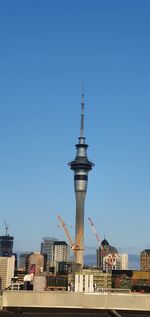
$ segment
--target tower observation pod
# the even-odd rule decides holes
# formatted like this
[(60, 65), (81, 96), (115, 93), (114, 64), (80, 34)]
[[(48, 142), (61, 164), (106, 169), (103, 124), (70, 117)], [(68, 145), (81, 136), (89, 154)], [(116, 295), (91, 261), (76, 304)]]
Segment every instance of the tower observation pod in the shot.
[(84, 131), (84, 94), (82, 94), (81, 111), (81, 122), (80, 135), (79, 139), (78, 144), (74, 145), (76, 146), (76, 156), (74, 160), (68, 163), (70, 167), (74, 172), (74, 186), (76, 202), (76, 218), (75, 237), (75, 241), (76, 245), (79, 240), (79, 235), (81, 235), (79, 246), (79, 250), (75, 253), (75, 263), (79, 263), (82, 267), (84, 264), (84, 212), (85, 198), (87, 190), (88, 178), (88, 173), (92, 168), (95, 165), (90, 161), (88, 160), (87, 155), (87, 150), (88, 146), (85, 142)]

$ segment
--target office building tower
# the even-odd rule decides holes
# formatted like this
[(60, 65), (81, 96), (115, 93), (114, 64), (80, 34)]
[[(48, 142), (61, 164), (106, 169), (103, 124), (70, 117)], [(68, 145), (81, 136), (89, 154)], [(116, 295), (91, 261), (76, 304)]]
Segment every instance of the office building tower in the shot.
[(55, 241), (54, 243), (53, 256), (53, 260), (57, 262), (67, 262), (69, 257), (69, 248), (68, 244), (64, 241)]
[(64, 241), (55, 241), (53, 245), (53, 258), (51, 262), (51, 272), (56, 273), (58, 272), (61, 265), (62, 264), (67, 263), (69, 258), (69, 252), (70, 248), (66, 242)]
[(29, 254), (30, 256), (31, 252), (22, 252), (24, 253), (20, 253), (19, 256), (19, 269), (23, 269), (24, 271), (26, 268), (26, 260)]
[(46, 265), (44, 264), (44, 272), (45, 270), (48, 272), (56, 272), (58, 268), (58, 263), (61, 262), (67, 262), (69, 257), (69, 252), (70, 248), (69, 247), (65, 241), (58, 241), (57, 239), (49, 237), (45, 237), (42, 242), (41, 245), (41, 253), (44, 257), (45, 264), (46, 261)]
[(0, 274), (1, 286), (1, 290), (3, 290), (7, 288), (11, 285), (11, 280), (14, 276), (15, 264), (15, 256), (7, 257), (2, 256), (1, 258), (0, 256)]
[(150, 271), (150, 249), (147, 249), (143, 250), (140, 254), (140, 269), (143, 271)]
[(11, 257), (13, 253), (13, 244), (14, 238), (11, 236), (7, 234), (8, 235), (0, 236), (0, 256), (7, 257)]
[(106, 239), (104, 239), (101, 243), (101, 244), (97, 250), (96, 252), (97, 256), (97, 266), (98, 266), (103, 270), (105, 271), (107, 266), (107, 264), (105, 267), (105, 260), (108, 259), (110, 260), (110, 263), (114, 257), (115, 254), (118, 254), (118, 252), (116, 248), (110, 245)]
[(44, 237), (42, 242), (41, 243), (41, 254), (45, 255), (44, 256), (45, 262), (45, 266), (44, 264), (45, 269), (43, 270), (49, 271), (50, 265), (51, 267), (51, 262), (53, 261), (54, 247), (54, 242), (58, 241), (57, 240), (56, 238), (48, 237)]
[(119, 269), (124, 270), (128, 270), (128, 254), (126, 253), (121, 253), (123, 254), (118, 254), (117, 260), (118, 258), (119, 260), (121, 265), (120, 266), (121, 268)]
[(90, 161), (88, 160), (87, 155), (87, 150), (88, 146), (85, 142), (84, 131), (84, 94), (82, 94), (81, 113), (81, 122), (80, 135), (78, 144), (76, 144), (76, 156), (74, 160), (69, 163), (70, 168), (74, 171), (74, 186), (76, 201), (76, 220), (75, 237), (75, 241), (77, 248), (76, 252), (75, 253), (75, 263), (79, 263), (82, 267), (84, 263), (83, 257), (84, 253), (84, 210), (85, 198), (87, 190), (88, 180), (88, 173), (92, 168), (95, 165)]
[(105, 256), (109, 254), (110, 250), (110, 245), (106, 239), (104, 239), (101, 243), (101, 244), (97, 250), (96, 252), (97, 256), (97, 266), (99, 266), (102, 270), (103, 268), (103, 259)]

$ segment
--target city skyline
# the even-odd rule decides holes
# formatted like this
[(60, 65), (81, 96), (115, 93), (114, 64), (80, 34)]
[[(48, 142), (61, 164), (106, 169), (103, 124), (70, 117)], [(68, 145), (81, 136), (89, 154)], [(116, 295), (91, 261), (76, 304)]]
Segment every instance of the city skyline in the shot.
[(150, 158), (149, 135), (150, 95), (149, 91), (150, 69), (149, 55), (150, 51), (149, 36), (150, 26), (149, 15), (150, 5), (149, 1), (137, 1), (121, 3), (117, 1), (111, 2), (91, 1), (71, 3), (67, 0), (54, 3), (46, 0), (44, 4), (40, 1), (21, 2), (14, 0), (0, 3), (0, 36), (1, 40), (0, 79), (1, 84), (0, 105), (0, 151), (1, 155), (0, 174), (0, 235), (5, 234), (4, 219), (9, 225), (9, 234), (14, 236), (14, 250), (38, 250), (43, 236), (51, 236), (68, 242), (62, 230), (57, 227), (57, 215), (60, 214), (69, 228), (71, 234), (74, 239), (75, 213), (75, 200), (72, 176), (67, 165), (74, 155), (74, 145), (78, 137), (80, 124), (80, 108), (82, 81), (85, 80), (85, 136), (89, 144), (88, 157), (95, 163), (95, 167), (90, 175), (85, 206), (85, 244), (90, 249), (99, 247), (88, 223), (88, 217), (92, 217), (102, 241), (105, 235), (107, 240), (118, 248), (141, 250), (150, 247), (148, 230), (150, 202), (149, 198), (150, 182), (150, 173), (149, 162)]

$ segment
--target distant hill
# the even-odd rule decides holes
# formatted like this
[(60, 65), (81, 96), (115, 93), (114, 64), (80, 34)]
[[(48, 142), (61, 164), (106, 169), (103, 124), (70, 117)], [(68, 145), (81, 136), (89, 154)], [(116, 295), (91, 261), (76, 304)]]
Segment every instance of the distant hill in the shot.
[(85, 255), (84, 258), (84, 264), (87, 265), (96, 265), (96, 255), (94, 254), (87, 254), (89, 255)]
[(129, 254), (128, 257), (128, 268), (131, 269), (139, 270), (140, 268), (140, 256), (138, 255), (133, 254)]
[[(140, 256), (136, 254), (128, 254), (128, 267), (129, 269), (133, 269), (137, 270), (140, 269)], [(85, 265), (91, 265), (96, 266), (96, 254), (88, 254), (84, 256), (84, 261)], [(18, 255), (18, 257), (20, 253), (24, 253), (26, 251), (16, 251), (16, 252)], [(73, 259), (72, 256), (71, 259)]]
[[(137, 270), (140, 269), (140, 259), (139, 255), (132, 254), (128, 254), (128, 267), (129, 269), (133, 269)], [(85, 255), (84, 257), (84, 261), (85, 265), (96, 265), (96, 255), (90, 254), (89, 255)]]

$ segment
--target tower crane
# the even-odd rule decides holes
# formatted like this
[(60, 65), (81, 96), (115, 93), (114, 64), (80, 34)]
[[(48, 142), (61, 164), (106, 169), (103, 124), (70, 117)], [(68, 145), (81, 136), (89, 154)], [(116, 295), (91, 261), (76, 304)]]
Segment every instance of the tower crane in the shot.
[(99, 236), (97, 232), (94, 224), (91, 218), (89, 217), (88, 219), (91, 226), (94, 234), (96, 238), (97, 242), (98, 240), (99, 245), (101, 245), (101, 241)]
[(82, 235), (82, 230), (79, 234), (77, 243), (74, 243), (69, 232), (65, 223), (61, 217), (62, 216), (58, 215), (57, 218), (61, 224), (61, 226), (62, 226), (67, 237), (72, 250), (73, 250), (74, 253), (81, 250), (80, 245), (79, 247), (81, 237)]
[(88, 219), (91, 226), (94, 234), (99, 245), (103, 254), (104, 257), (106, 255), (104, 254), (105, 252), (103, 245), (101, 244), (101, 240), (97, 232), (94, 224), (91, 218), (89, 217)]
[[(94, 224), (91, 218), (89, 217), (88, 219), (91, 226), (94, 234), (96, 238), (97, 242), (98, 242), (102, 252), (103, 257), (107, 256), (106, 255), (105, 249), (104, 248), (102, 244), (101, 243), (100, 237), (99, 236), (97, 232)], [(112, 266), (115, 258), (113, 253), (111, 257), (109, 256), (107, 263), (106, 260), (105, 262), (109, 267), (113, 267)]]

